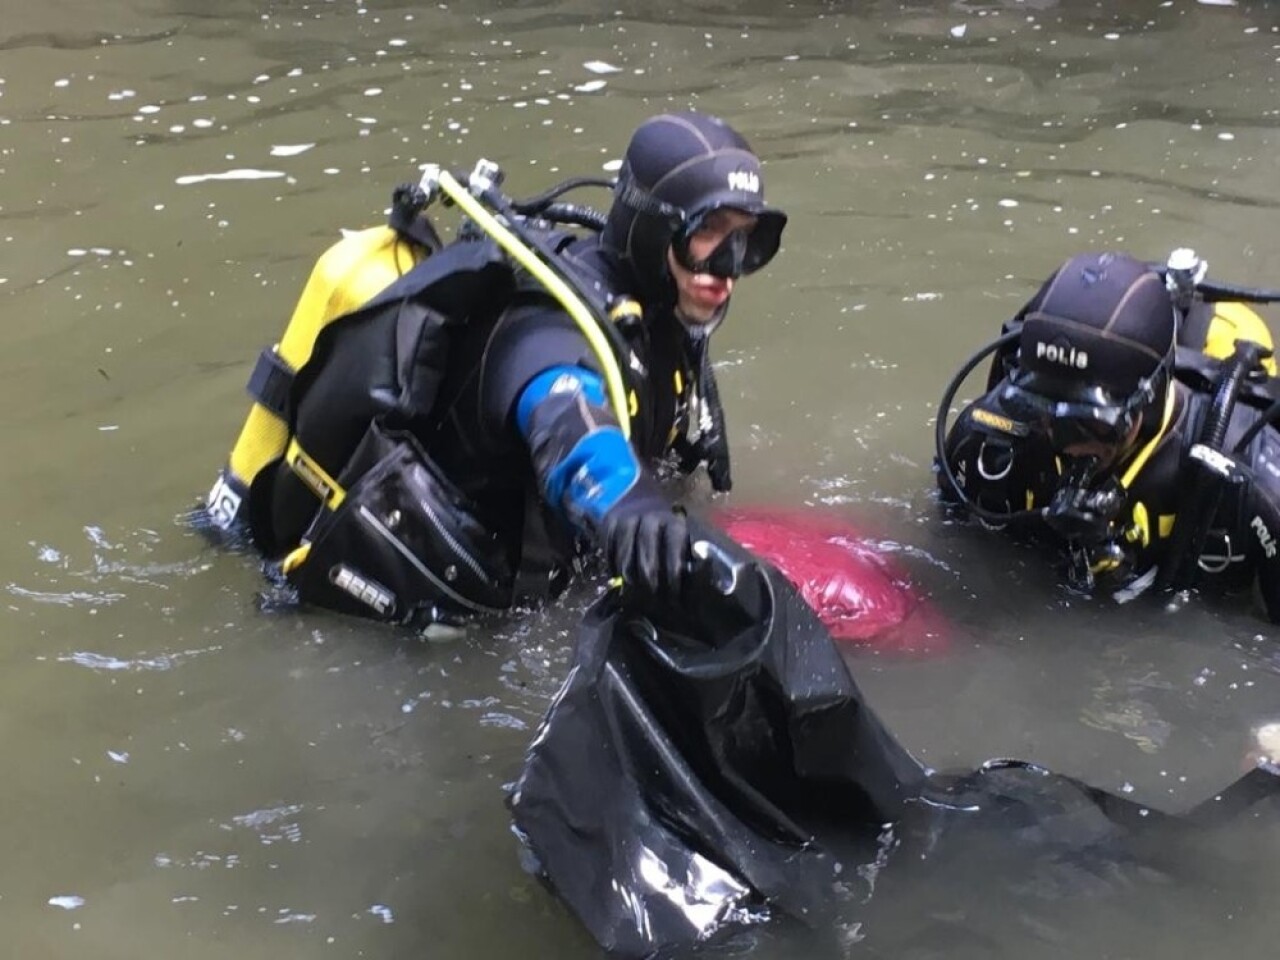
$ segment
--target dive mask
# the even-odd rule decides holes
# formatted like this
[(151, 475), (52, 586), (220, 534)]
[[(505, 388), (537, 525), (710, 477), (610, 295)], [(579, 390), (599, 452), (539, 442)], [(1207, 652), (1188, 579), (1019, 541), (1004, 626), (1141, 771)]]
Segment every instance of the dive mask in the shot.
[(1000, 390), (1001, 407), (1010, 415), (1046, 437), (1055, 452), (1061, 453), (1073, 447), (1084, 446), (1094, 450), (1100, 447), (1122, 448), (1127, 444), (1142, 412), (1155, 398), (1155, 387), (1146, 379), (1131, 396), (1118, 399), (1102, 388), (1077, 384), (1055, 383), (1043, 373), (1012, 377)]
[(786, 217), (777, 211), (741, 211), (757, 218), (753, 224), (729, 231), (707, 257), (695, 260), (690, 248), (694, 236), (703, 228), (707, 218), (717, 210), (735, 208), (717, 207), (696, 214), (683, 222), (672, 239), (672, 250), (677, 262), (692, 273), (708, 274), (724, 279), (733, 279), (753, 273), (767, 265), (777, 253)]

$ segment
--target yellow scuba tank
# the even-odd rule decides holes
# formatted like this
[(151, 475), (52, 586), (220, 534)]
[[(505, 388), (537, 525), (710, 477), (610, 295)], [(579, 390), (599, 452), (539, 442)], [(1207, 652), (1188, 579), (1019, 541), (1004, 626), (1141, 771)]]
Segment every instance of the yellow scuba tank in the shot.
[(318, 335), (330, 322), (362, 306), (431, 253), (430, 237), (426, 233), (414, 236), (388, 225), (347, 232), (317, 260), (280, 342), (262, 352), (247, 386), (254, 401), (227, 462), (205, 500), (209, 523), (218, 530), (228, 531), (234, 527), (253, 480), (263, 468), (283, 456), (290, 437), (284, 415), (291, 378), (309, 359)]
[(1209, 323), (1202, 352), (1216, 359), (1226, 360), (1234, 357), (1236, 340), (1247, 340), (1257, 343), (1271, 352), (1261, 363), (1269, 376), (1277, 376), (1277, 371), (1272, 334), (1263, 318), (1243, 302), (1222, 301), (1211, 304), (1214, 311)]

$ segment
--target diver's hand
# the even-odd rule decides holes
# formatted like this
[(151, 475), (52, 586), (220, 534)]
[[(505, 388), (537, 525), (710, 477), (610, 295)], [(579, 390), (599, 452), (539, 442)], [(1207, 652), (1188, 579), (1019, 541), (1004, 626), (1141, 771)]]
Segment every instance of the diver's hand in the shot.
[(606, 559), (611, 571), (622, 578), (625, 591), (640, 601), (650, 600), (671, 605), (680, 605), (691, 560), (691, 549), (688, 522), (684, 515), (669, 508), (661, 508), (610, 516), (605, 519), (602, 542)]

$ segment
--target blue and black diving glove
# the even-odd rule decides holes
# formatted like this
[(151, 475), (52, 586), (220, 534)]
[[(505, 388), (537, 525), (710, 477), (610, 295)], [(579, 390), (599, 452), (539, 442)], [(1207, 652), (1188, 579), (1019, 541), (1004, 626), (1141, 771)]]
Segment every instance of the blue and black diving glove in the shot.
[(600, 546), (611, 571), (623, 579), (625, 592), (639, 602), (679, 603), (691, 557), (688, 523), (683, 513), (675, 511), (650, 472), (642, 466), (607, 403), (602, 378), (582, 367), (562, 366), (543, 371), (525, 388), (517, 408), (517, 425), (530, 447), (532, 462), (546, 501), (572, 528)]

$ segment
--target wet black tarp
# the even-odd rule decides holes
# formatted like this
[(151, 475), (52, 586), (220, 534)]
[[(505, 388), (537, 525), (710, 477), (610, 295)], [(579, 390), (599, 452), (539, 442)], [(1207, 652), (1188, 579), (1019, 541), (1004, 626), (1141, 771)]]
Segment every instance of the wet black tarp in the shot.
[[(511, 800), (515, 826), (536, 868), (605, 949), (623, 957), (663, 955), (777, 919), (788, 919), (840, 941), (884, 904), (885, 915), (915, 910), (920, 922), (894, 925), (913, 934), (887, 946), (887, 955), (913, 955), (919, 944), (947, 943), (952, 954), (997, 955), (968, 916), (975, 903), (999, 904), (998, 893), (965, 899), (976, 878), (1009, 877), (1011, 886), (1042, 900), (1060, 900), (1054, 884), (1124, 886), (1128, 867), (1147, 879), (1182, 864), (1201, 838), (1200, 824), (1251, 806), (1275, 780), (1262, 770), (1188, 818), (1174, 818), (1026, 763), (994, 762), (961, 777), (931, 774), (910, 756), (867, 705), (840, 654), (812, 612), (782, 575), (718, 533), (706, 528), (697, 547), (692, 601), (675, 610), (635, 609), (616, 591), (599, 600), (582, 624), (573, 667), (533, 742)], [(922, 871), (949, 879), (899, 897), (894, 888)], [(955, 929), (930, 939), (927, 928), (940, 917)]]

